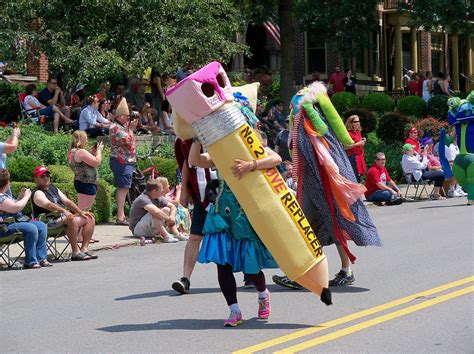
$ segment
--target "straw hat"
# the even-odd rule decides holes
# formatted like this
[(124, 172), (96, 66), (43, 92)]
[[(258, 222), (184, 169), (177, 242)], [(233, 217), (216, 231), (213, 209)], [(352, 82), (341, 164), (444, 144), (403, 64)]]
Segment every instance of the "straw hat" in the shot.
[(116, 109), (114, 115), (114, 117), (117, 117), (121, 115), (125, 115), (126, 116), (130, 115), (128, 105), (126, 99), (123, 97)]

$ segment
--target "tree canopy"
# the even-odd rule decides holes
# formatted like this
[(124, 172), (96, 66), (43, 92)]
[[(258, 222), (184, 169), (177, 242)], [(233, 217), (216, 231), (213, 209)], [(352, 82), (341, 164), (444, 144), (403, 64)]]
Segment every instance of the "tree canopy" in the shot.
[[(151, 66), (162, 72), (175, 72), (177, 66), (189, 65), (200, 66), (211, 60), (229, 61), (232, 55), (246, 49), (245, 45), (235, 43), (232, 39), (241, 22), (241, 16), (230, 0), (162, 0), (158, 1), (144, 0), (72, 0), (68, 1), (54, 0), (43, 1), (19, 0), (10, 0), (5, 5), (1, 14), (0, 34), (2, 39), (0, 60), (13, 60), (20, 55), (19, 62), (24, 61), (25, 49), (31, 50), (32, 46), (39, 52), (45, 53), (49, 60), (50, 70), (63, 73), (66, 80), (76, 80), (93, 81), (124, 72), (131, 74), (143, 72), (144, 68)], [(35, 29), (31, 25), (37, 21), (38, 25)]]
[(474, 32), (474, 2), (471, 0), (410, 0), (405, 2), (401, 1), (399, 5), (399, 10), (409, 14), (414, 25), (418, 26), (422, 26), (428, 31), (437, 30), (441, 29), (447, 32), (470, 35)]

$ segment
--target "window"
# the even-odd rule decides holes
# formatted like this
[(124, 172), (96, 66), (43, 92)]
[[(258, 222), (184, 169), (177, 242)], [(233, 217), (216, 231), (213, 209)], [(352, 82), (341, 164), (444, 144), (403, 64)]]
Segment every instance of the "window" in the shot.
[(444, 63), (443, 64), (444, 57), (443, 59), (444, 54), (443, 47), (443, 36), (440, 34), (432, 34), (431, 37), (431, 67), (434, 75), (435, 75), (440, 71), (444, 71), (443, 69)]
[(411, 36), (410, 32), (403, 32), (402, 35), (402, 47), (403, 67), (405, 73), (408, 69), (413, 69), (409, 66), (411, 66)]
[(315, 32), (308, 32), (306, 33), (307, 63), (307, 72), (310, 73), (317, 71), (322, 73), (326, 73), (326, 49), (324, 37), (314, 33)]

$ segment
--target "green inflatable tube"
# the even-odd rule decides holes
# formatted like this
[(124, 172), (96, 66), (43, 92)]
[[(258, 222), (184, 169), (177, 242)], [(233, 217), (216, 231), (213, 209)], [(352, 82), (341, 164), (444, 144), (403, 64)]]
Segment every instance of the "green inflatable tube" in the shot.
[(325, 93), (317, 96), (317, 100), (325, 116), (338, 139), (345, 146), (354, 144), (353, 140), (350, 136), (340, 116), (333, 105), (329, 97)]

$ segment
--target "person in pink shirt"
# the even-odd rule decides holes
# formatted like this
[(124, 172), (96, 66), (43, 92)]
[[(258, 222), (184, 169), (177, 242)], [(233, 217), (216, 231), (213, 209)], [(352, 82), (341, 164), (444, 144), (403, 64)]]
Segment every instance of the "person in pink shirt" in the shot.
[(328, 84), (329, 84), (329, 90), (333, 92), (333, 93), (344, 92), (345, 90), (344, 79), (346, 75), (341, 70), (339, 66), (335, 66), (335, 72), (331, 74)]

